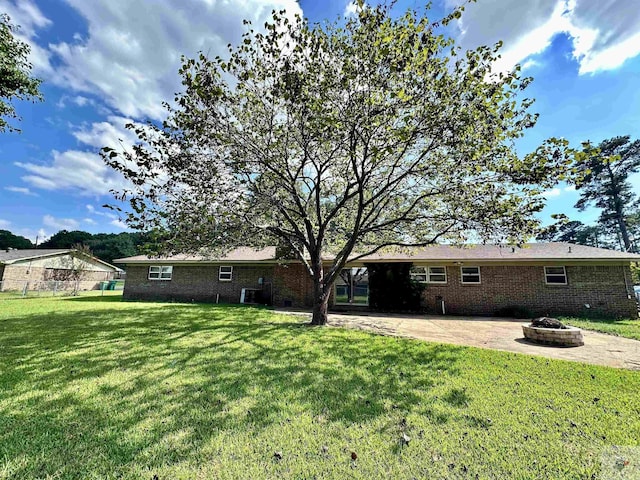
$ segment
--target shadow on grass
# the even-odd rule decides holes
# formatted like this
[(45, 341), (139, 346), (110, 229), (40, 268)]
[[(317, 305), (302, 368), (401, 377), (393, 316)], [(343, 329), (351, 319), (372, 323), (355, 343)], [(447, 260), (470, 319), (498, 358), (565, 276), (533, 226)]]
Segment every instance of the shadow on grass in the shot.
[[(42, 476), (83, 472), (113, 475), (140, 457), (150, 466), (197, 457), (199, 448), (217, 431), (238, 428), (261, 428), (302, 415), (311, 415), (314, 422), (360, 423), (391, 411), (426, 413), (430, 410), (420, 403), (444, 378), (457, 375), (456, 362), (461, 348), (381, 337), (369, 334), (332, 328), (306, 328), (304, 319), (275, 315), (266, 309), (210, 305), (124, 304), (119, 308), (112, 307), (121, 297), (71, 297), (68, 302), (104, 304), (102, 309), (30, 314), (0, 322), (0, 394), (0, 458), (11, 459), (26, 455), (21, 476)], [(452, 392), (448, 403), (462, 408), (469, 400), (463, 392)], [(167, 458), (167, 450), (159, 447), (165, 439), (177, 436), (182, 439)]]

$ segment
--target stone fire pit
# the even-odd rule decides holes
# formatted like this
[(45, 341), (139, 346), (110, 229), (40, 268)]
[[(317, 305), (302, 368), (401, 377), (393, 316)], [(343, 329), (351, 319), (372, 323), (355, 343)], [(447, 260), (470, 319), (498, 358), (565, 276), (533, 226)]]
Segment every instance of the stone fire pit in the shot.
[(578, 328), (570, 326), (566, 326), (556, 319), (544, 317), (533, 320), (531, 324), (522, 326), (525, 338), (534, 342), (549, 345), (553, 345), (569, 347), (580, 346), (584, 345), (582, 331)]

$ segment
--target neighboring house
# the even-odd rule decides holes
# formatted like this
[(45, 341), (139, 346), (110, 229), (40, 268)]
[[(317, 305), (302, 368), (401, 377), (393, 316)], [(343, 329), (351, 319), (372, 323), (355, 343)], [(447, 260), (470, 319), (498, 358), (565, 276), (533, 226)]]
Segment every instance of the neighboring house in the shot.
[(17, 290), (23, 290), (26, 284), (29, 290), (40, 289), (51, 289), (55, 287), (58, 290), (72, 289), (87, 290), (98, 288), (100, 281), (111, 280), (120, 269), (87, 254), (70, 249), (8, 249), (0, 251), (0, 291)]
[[(457, 247), (440, 245), (376, 254), (349, 264), (337, 282), (330, 300), (331, 307), (367, 308), (369, 297), (367, 264), (404, 263), (411, 267), (411, 277), (424, 285), (421, 300), (422, 308), (425, 312), (472, 315), (493, 315), (507, 307), (521, 307), (536, 315), (586, 314), (590, 313), (621, 317), (637, 317), (637, 306), (630, 274), (630, 262), (640, 260), (640, 255), (564, 243), (534, 243), (519, 247), (484, 245)], [(182, 255), (156, 259), (140, 256), (114, 260), (127, 266), (127, 280), (124, 291), (125, 299), (141, 299), (269, 304), (280, 307), (310, 307), (312, 300), (312, 283), (300, 261), (277, 259), (275, 246), (256, 251), (248, 248), (240, 248), (219, 259)]]

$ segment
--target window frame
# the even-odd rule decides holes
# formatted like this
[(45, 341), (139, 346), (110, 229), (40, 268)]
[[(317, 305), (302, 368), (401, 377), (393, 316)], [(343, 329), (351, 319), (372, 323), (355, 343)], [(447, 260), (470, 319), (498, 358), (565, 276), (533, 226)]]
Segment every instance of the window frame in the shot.
[[(411, 267), (410, 275), (411, 279), (419, 283), (428, 284), (439, 284), (443, 285), (448, 283), (448, 279), (447, 270), (446, 266), (442, 265), (432, 265), (430, 266), (419, 265)], [(439, 281), (431, 280), (431, 275), (444, 275), (444, 281)], [(433, 268), (438, 268), (443, 269), (443, 273), (435, 273), (430, 270)], [(422, 273), (417, 273), (412, 270), (422, 269)], [(415, 277), (423, 277), (425, 280), (420, 280)]]
[[(149, 265), (148, 272), (148, 280), (159, 281), (171, 281), (172, 279), (173, 265)], [(162, 275), (165, 275), (168, 274), (168, 277)], [(152, 276), (152, 274), (156, 275), (158, 276)], [(156, 269), (158, 271), (152, 271)]]
[[(218, 280), (221, 282), (229, 282), (233, 280), (233, 266), (231, 265), (220, 265), (219, 267), (219, 271)], [(227, 269), (229, 269), (229, 271), (223, 272), (222, 268)], [(228, 278), (223, 278), (223, 275), (228, 275)]]
[[(464, 266), (460, 266), (460, 280), (461, 284), (468, 285), (478, 285), (482, 283), (481, 270), (480, 266), (466, 266), (462, 265)], [(478, 281), (476, 282), (465, 281), (465, 277), (469, 276), (478, 276)], [(466, 268), (473, 268), (477, 269), (477, 274), (466, 273), (462, 270)]]
[[(554, 265), (556, 266), (544, 266), (543, 270), (545, 282), (545, 285), (559, 286), (568, 285), (568, 277), (567, 273), (566, 266), (562, 265), (563, 266)], [(549, 282), (548, 280), (549, 276), (554, 277), (560, 277), (564, 278), (564, 282)], [(562, 274), (556, 273), (548, 273), (547, 270), (549, 268), (562, 268), (563, 272)]]

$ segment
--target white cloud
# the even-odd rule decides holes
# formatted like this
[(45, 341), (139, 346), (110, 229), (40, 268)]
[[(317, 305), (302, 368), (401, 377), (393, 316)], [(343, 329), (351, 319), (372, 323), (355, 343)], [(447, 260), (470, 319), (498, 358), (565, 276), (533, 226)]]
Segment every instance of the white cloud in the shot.
[(6, 220), (0, 219), (0, 229), (7, 229), (11, 226), (11, 222)]
[(127, 229), (128, 227), (125, 222), (124, 222), (121, 220), (116, 218), (110, 222), (110, 225), (123, 229)]
[(98, 95), (109, 105), (124, 115), (136, 118), (161, 119), (166, 114), (161, 102), (171, 101), (181, 85), (178, 70), (182, 53), (193, 58), (200, 50), (212, 56), (226, 53), (226, 44), (238, 42), (243, 31), (242, 19), (250, 19), (258, 30), (270, 16), (273, 9), (286, 9), (289, 16), (302, 12), (296, 0), (240, 0), (220, 2), (201, 0), (188, 2), (111, 0), (107, 1), (66, 0), (87, 22), (88, 32), (85, 39), (76, 34), (72, 41), (48, 45), (48, 52), (58, 65), (48, 80), (62, 87)]
[(30, 196), (39, 196), (34, 192), (33, 192), (28, 188), (24, 187), (8, 186), (4, 188), (6, 189), (5, 190)]
[(94, 151), (70, 150), (64, 152), (52, 151), (52, 161), (43, 164), (16, 162), (16, 165), (28, 171), (29, 175), (22, 176), (22, 180), (34, 187), (49, 190), (74, 190), (86, 195), (107, 195), (112, 190), (120, 190), (128, 185), (123, 176), (106, 165), (96, 151), (105, 146), (116, 148), (133, 144), (136, 140), (135, 135), (125, 128), (125, 124), (132, 121), (123, 117), (109, 116), (106, 121), (83, 126), (70, 133), (83, 145), (94, 147)]
[(90, 127), (85, 126), (73, 132), (72, 135), (81, 143), (99, 149), (106, 146), (113, 148), (118, 148), (122, 145), (128, 146), (136, 143), (137, 139), (136, 135), (124, 127), (128, 123), (133, 123), (132, 119), (116, 116), (108, 116), (107, 121), (91, 123)]
[(562, 190), (559, 188), (553, 188), (553, 189), (543, 192), (542, 195), (547, 198), (552, 197), (556, 197), (561, 195), (562, 194)]
[(540, 62), (537, 61), (532, 59), (527, 59), (522, 65), (522, 69), (525, 70), (530, 69), (535, 67), (540, 66)]
[(95, 225), (97, 222), (94, 220), (90, 218), (85, 218), (84, 217), (83, 222), (91, 225)]
[[(633, 6), (630, 1), (608, 0), (540, 0), (524, 2), (520, 0), (485, 0), (468, 6), (458, 24), (458, 38), (464, 48), (473, 48), (482, 44), (493, 44), (500, 40), (505, 41), (501, 56), (496, 65), (496, 70), (504, 71), (534, 55), (542, 53), (557, 34), (567, 34), (573, 43), (573, 56), (579, 65), (579, 74), (586, 74), (619, 67), (627, 60), (640, 54), (640, 9)], [(444, 0), (449, 9), (460, 2), (460, 0)]]
[(52, 152), (52, 161), (48, 164), (42, 164), (15, 162), (17, 166), (24, 168), (30, 174), (21, 177), (23, 181), (35, 187), (47, 190), (75, 190), (84, 195), (101, 195), (108, 194), (111, 189), (122, 189), (127, 183), (119, 173), (106, 166), (98, 154), (76, 150), (70, 150), (62, 153), (56, 151)]
[(79, 222), (73, 219), (69, 218), (56, 218), (50, 215), (45, 215), (42, 221), (45, 226), (60, 230), (76, 230), (79, 226)]
[(354, 1), (350, 1), (346, 6), (344, 10), (344, 15), (345, 17), (353, 15), (356, 15), (358, 11), (358, 6), (356, 2)]

